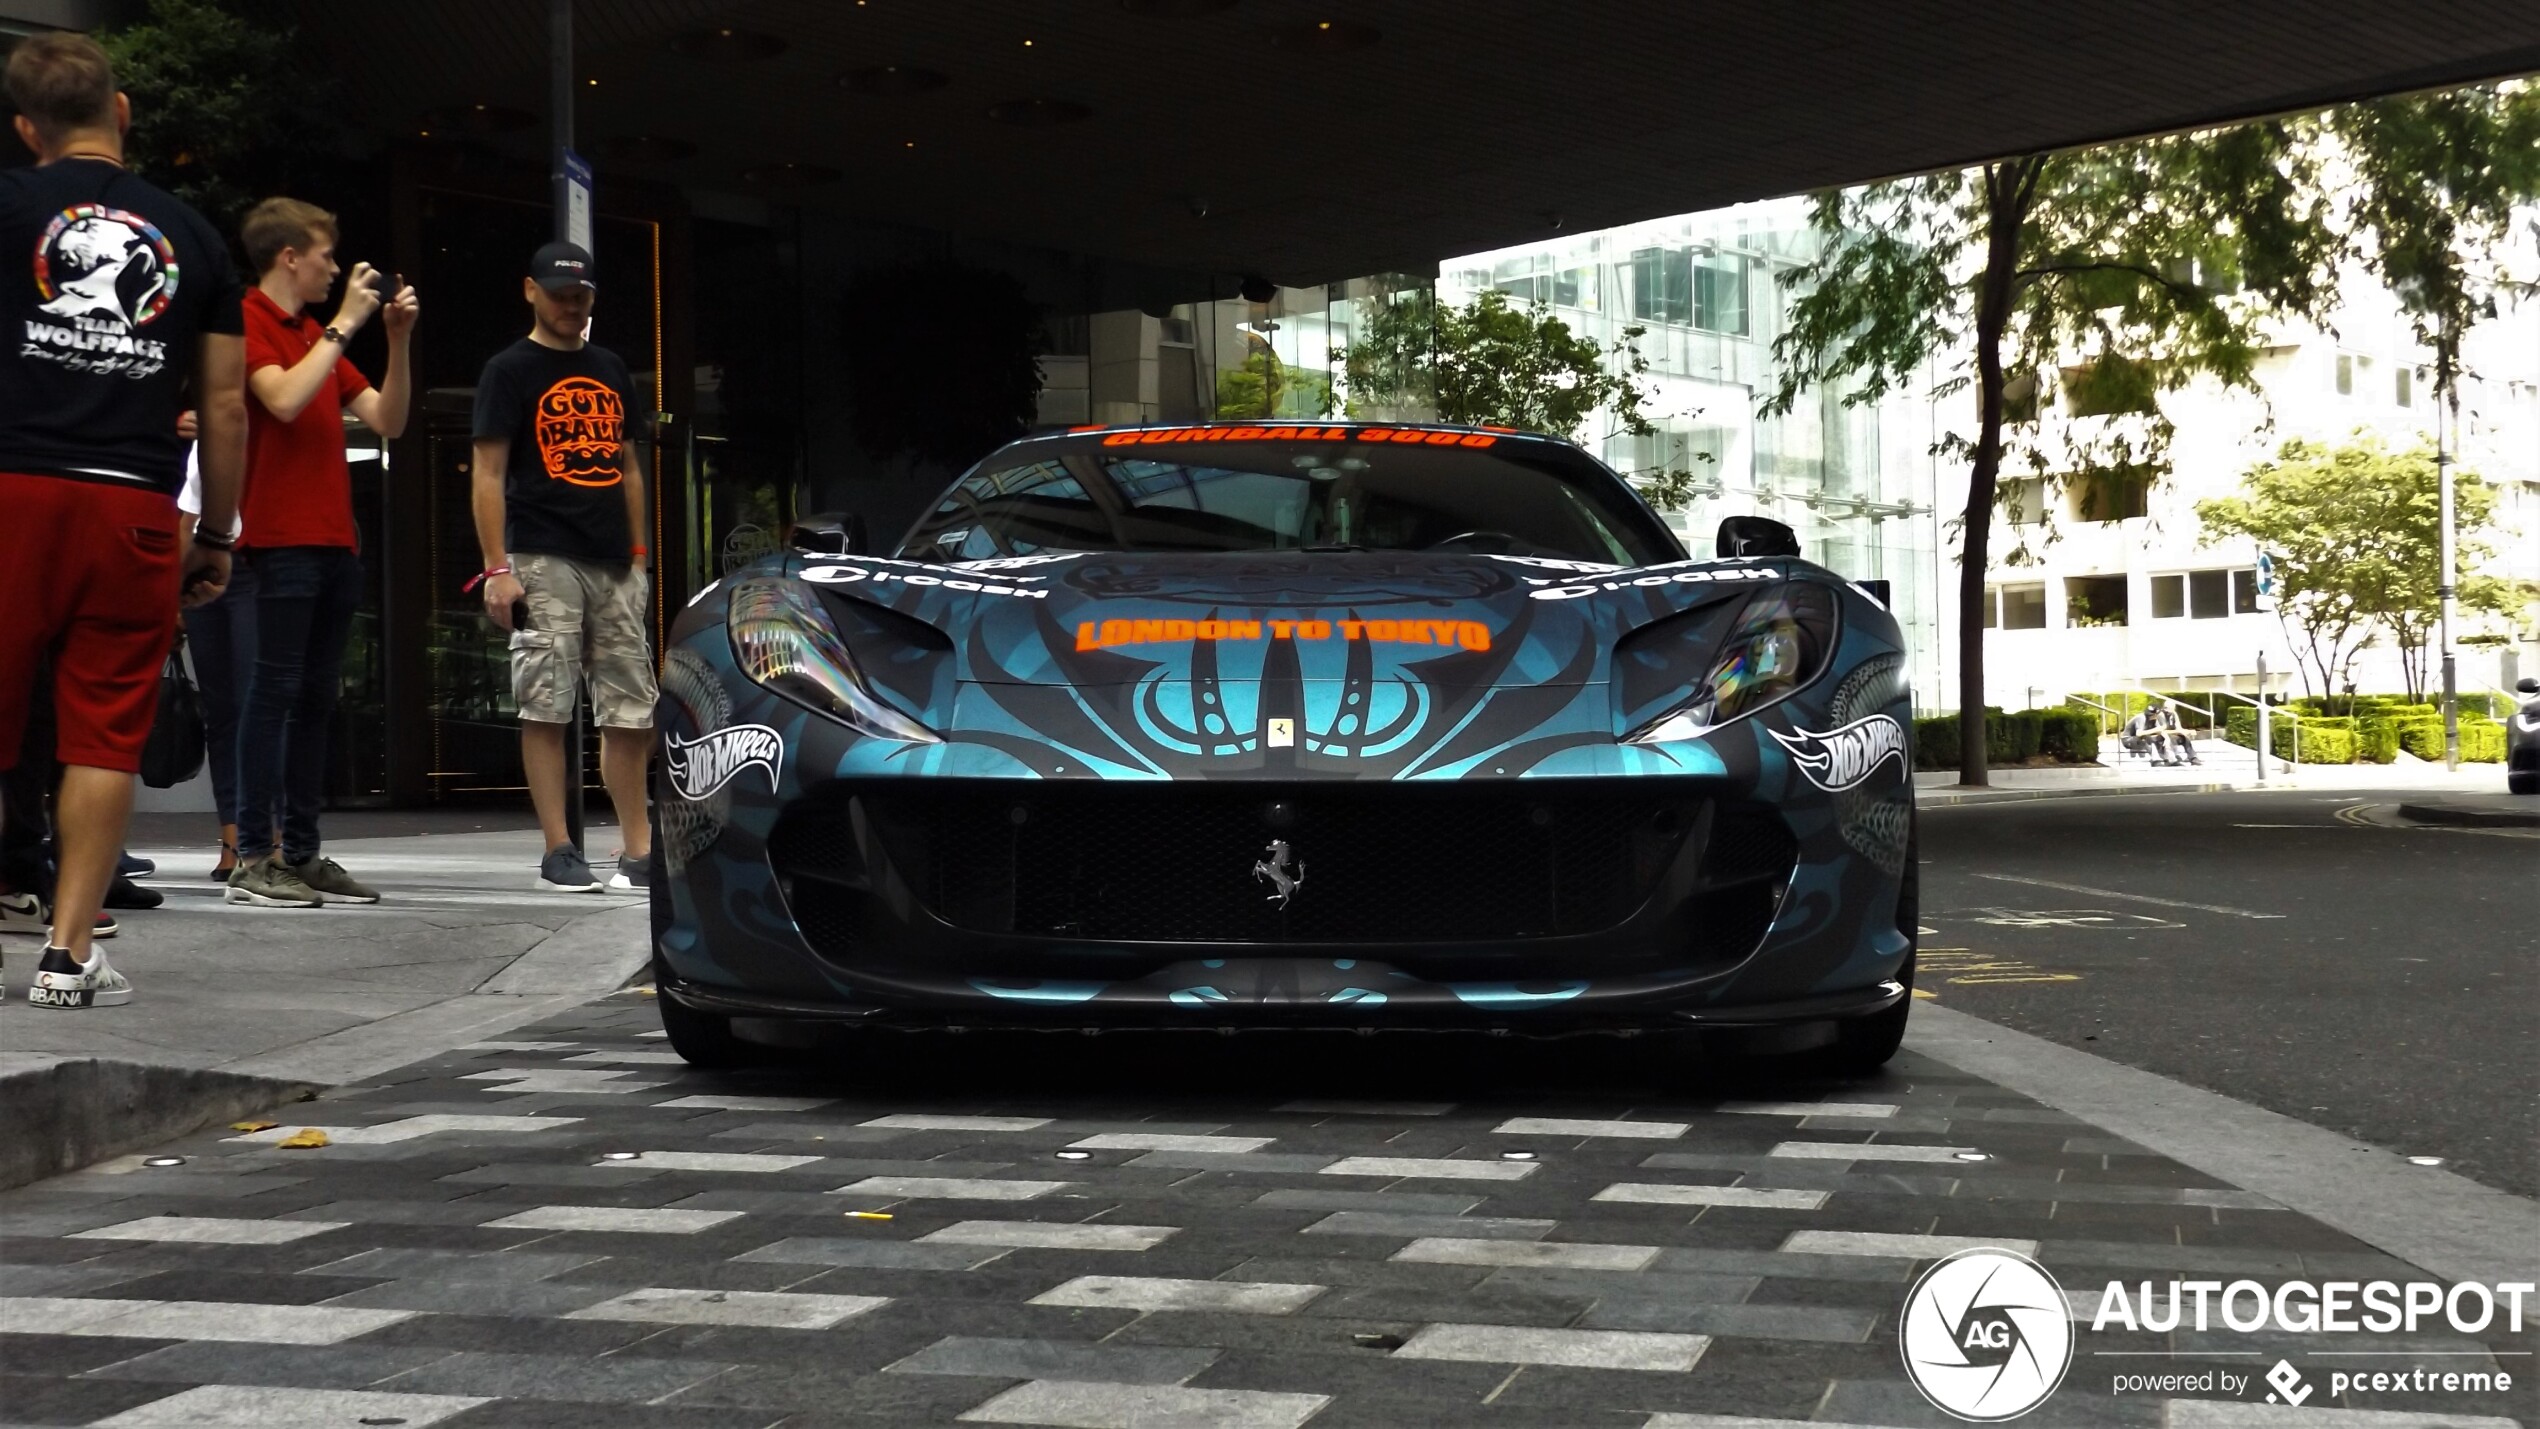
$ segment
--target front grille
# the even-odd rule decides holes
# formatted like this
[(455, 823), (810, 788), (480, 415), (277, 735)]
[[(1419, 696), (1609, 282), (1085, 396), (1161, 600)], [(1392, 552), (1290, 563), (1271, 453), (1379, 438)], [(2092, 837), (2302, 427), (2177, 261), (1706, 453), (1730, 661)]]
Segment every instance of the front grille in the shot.
[[(1592, 933), (1619, 924), (1646, 901), (1700, 814), (1700, 801), (1631, 791), (1338, 785), (1144, 788), (1115, 784), (985, 788), (944, 784), (869, 793), (863, 801), (890, 859), (932, 913), (953, 925), (986, 933), (1123, 942), (1407, 942), (1494, 941)], [(1287, 841), (1300, 883), (1286, 909), (1272, 901), (1273, 882), (1254, 873), (1275, 838)], [(786, 829), (777, 843), (806, 852), (832, 845), (829, 837)], [(800, 809), (788, 820), (837, 822), (845, 810)]]

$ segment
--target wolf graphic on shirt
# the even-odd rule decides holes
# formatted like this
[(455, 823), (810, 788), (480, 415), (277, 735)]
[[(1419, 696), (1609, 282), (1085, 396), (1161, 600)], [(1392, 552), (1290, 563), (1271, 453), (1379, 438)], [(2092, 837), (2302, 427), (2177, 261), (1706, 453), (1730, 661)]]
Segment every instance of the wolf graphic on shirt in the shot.
[(621, 463), (624, 409), (620, 395), (606, 384), (588, 377), (570, 376), (557, 381), (538, 397), (533, 416), (535, 439), (547, 477), (584, 487), (616, 486), (623, 478)]
[(144, 378), (163, 369), (167, 358), (165, 343), (143, 336), (142, 331), (168, 308), (177, 289), (179, 273), (172, 244), (146, 219), (118, 209), (83, 203), (59, 213), (39, 237), (31, 263), (39, 304), (26, 323), (24, 356), (40, 357), (79, 371)]

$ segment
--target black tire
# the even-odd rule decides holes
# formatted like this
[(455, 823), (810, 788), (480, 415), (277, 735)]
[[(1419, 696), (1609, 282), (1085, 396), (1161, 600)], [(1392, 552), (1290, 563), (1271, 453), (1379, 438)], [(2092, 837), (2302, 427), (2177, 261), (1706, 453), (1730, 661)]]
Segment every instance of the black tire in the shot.
[(1896, 976), (1906, 993), (1894, 1006), (1880, 1013), (1839, 1023), (1836, 1041), (1820, 1054), (1826, 1069), (1835, 1076), (1854, 1077), (1876, 1074), (1898, 1051), (1911, 1014), (1919, 935), (1919, 883), (1918, 828), (1911, 823), (1897, 906), (1897, 926), (1908, 941), (1908, 954)]
[(693, 1067), (710, 1070), (735, 1068), (755, 1062), (752, 1046), (734, 1035), (730, 1018), (691, 1010), (667, 994), (656, 995), (664, 1031), (673, 1050)]
[(2517, 795), (2540, 794), (2540, 771), (2510, 772), (2508, 778), (2508, 791)]
[(648, 863), (648, 889), (655, 993), (663, 1028), (672, 1049), (694, 1068), (723, 1069), (746, 1065), (754, 1060), (751, 1045), (734, 1036), (729, 1018), (701, 1012), (683, 1006), (659, 989), (665, 972), (658, 950), (674, 919), (656, 816), (653, 820), (653, 841)]

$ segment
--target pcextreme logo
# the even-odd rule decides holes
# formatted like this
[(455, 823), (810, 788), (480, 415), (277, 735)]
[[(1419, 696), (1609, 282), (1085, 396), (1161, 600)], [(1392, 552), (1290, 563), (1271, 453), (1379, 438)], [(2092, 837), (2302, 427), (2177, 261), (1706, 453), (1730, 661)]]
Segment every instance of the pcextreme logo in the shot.
[(2061, 1384), (2074, 1356), (2074, 1335), (2067, 1300), (2055, 1279), (2030, 1258), (2005, 1249), (1979, 1248), (1955, 1253), (1932, 1266), (1909, 1291), (1899, 1332), (1904, 1368), (1917, 1389), (1938, 1408), (1954, 1417), (1975, 1422), (1997, 1422), (2021, 1417), (2045, 1401)]

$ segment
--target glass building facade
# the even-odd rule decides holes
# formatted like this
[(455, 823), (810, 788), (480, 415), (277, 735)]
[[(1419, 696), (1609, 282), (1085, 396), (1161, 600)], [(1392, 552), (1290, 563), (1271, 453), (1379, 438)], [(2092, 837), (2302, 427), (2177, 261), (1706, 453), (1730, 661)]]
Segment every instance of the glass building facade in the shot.
[(1693, 498), (1667, 517), (1696, 554), (1709, 552), (1720, 519), (1756, 513), (1791, 525), (1810, 558), (1849, 578), (1886, 580), (1910, 645), (1917, 707), (1933, 706), (1941, 691), (1934, 441), (1939, 421), (1929, 399), (1911, 395), (1847, 407), (1842, 386), (1810, 389), (1787, 416), (1758, 413), (1777, 381), (1772, 349), (1795, 291), (1781, 279), (1816, 253), (1804, 199), (1786, 199), (1576, 234), (1446, 261), (1431, 279), (1359, 280), (1318, 289), (1282, 289), (1270, 303), (1217, 302), (1174, 309), (1170, 328), (1189, 334), (1200, 370), (1216, 372), (1219, 396), (1251, 401), (1254, 388), (1225, 374), (1275, 358), (1287, 372), (1261, 415), (1319, 416), (1325, 390), (1339, 407), (1350, 401), (1343, 359), (1367, 303), (1385, 291), (1432, 280), (1441, 304), (1462, 304), (1485, 289), (1499, 289), (1519, 304), (1544, 304), (1574, 332), (1610, 349), (1637, 327), (1650, 433), (1629, 433), (1602, 411), (1572, 436), (1628, 476), (1690, 471)]

